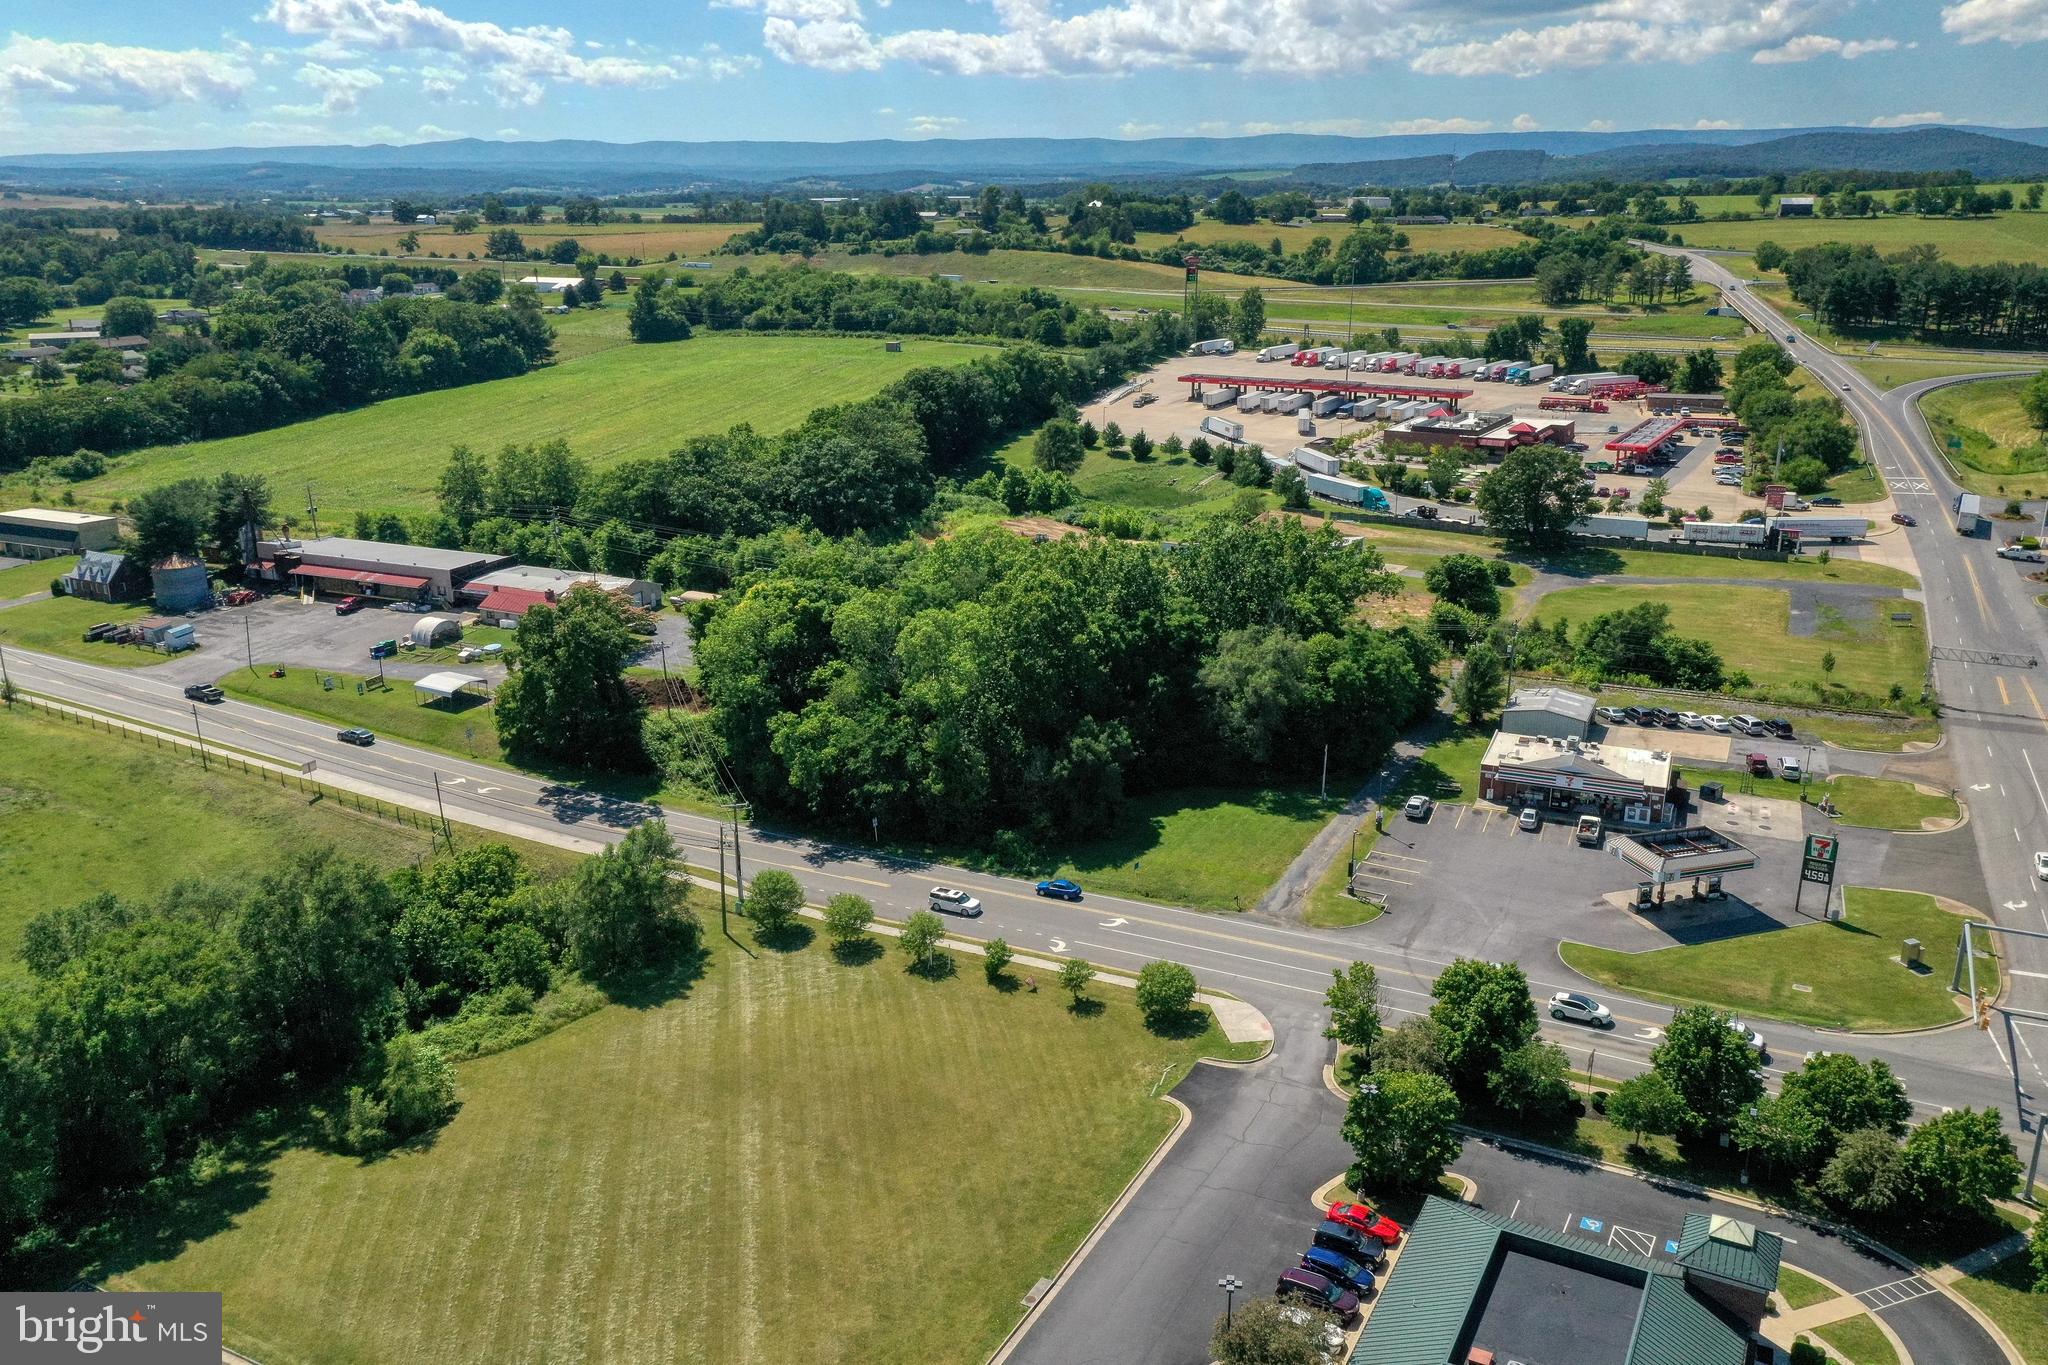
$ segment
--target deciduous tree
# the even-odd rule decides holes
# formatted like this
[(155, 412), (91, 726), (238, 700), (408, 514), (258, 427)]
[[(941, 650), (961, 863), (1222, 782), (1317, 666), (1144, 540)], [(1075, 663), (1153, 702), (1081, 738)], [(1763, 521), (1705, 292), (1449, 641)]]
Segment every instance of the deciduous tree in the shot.
[(1342, 1135), (1356, 1157), (1349, 1174), (1353, 1188), (1427, 1188), (1436, 1184), (1462, 1144), (1453, 1127), (1463, 1112), (1448, 1082), (1428, 1073), (1381, 1071), (1360, 1085), (1348, 1103)]
[(1640, 1145), (1646, 1135), (1670, 1135), (1676, 1133), (1688, 1117), (1684, 1102), (1661, 1073), (1649, 1071), (1623, 1082), (1609, 1097), (1606, 1108), (1607, 1117), (1617, 1126), (1632, 1133), (1636, 1144)]
[(1183, 965), (1169, 961), (1147, 963), (1139, 972), (1136, 987), (1137, 1003), (1149, 1026), (1156, 1028), (1174, 1023), (1192, 1007), (1198, 987), (1193, 972)]
[(805, 900), (805, 894), (801, 885), (793, 875), (780, 869), (767, 869), (756, 874), (750, 885), (745, 905), (746, 912), (760, 937), (773, 937), (787, 930), (796, 920)]
[(1652, 1054), (1653, 1065), (1685, 1102), (1691, 1128), (1709, 1132), (1727, 1132), (1740, 1112), (1763, 1094), (1762, 1075), (1756, 1054), (1745, 1036), (1732, 1027), (1731, 1015), (1705, 1006), (1689, 1006), (1677, 1010)]

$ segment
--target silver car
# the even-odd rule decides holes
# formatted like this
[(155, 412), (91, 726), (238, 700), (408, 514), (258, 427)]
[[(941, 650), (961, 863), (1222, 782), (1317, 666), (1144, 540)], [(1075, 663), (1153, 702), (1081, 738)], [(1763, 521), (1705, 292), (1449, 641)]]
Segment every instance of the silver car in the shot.
[(942, 886), (932, 888), (928, 896), (928, 906), (932, 911), (968, 917), (978, 917), (982, 912), (982, 904), (977, 898), (961, 890)]
[(1612, 1028), (1615, 1020), (1607, 1007), (1588, 996), (1573, 992), (1558, 992), (1549, 998), (1549, 1011), (1553, 1018), (1586, 1024), (1599, 1028)]

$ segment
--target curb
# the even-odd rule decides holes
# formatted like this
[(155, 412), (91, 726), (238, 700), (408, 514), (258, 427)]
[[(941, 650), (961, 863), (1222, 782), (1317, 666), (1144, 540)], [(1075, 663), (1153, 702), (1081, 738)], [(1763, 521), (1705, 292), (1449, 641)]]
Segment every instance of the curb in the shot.
[(2002, 1330), (1969, 1300), (1933, 1276), (1934, 1267), (1924, 1268), (1888, 1246), (1850, 1227), (1830, 1220), (1777, 1206), (1740, 1194), (1648, 1173), (1533, 1142), (1455, 1123), (1453, 1130), (1499, 1147), (1627, 1176), (1657, 1188), (1676, 1190), (1701, 1198), (1721, 1200), (1805, 1225), (1851, 1242), (1907, 1272), (1927, 1278), (1950, 1301), (1971, 1317), (2004, 1353), (2009, 1365), (2029, 1365)]
[(1116, 1218), (1128, 1205), (1192, 1124), (1192, 1112), (1180, 1101), (1168, 1094), (1162, 1098), (1178, 1112), (1175, 1125), (1113, 1203), (1099, 1218), (1086, 1237), (1054, 1274), (1047, 1292), (1032, 1305), (988, 1358), (987, 1365), (1002, 1365), (1009, 1357), (1102, 1237)]

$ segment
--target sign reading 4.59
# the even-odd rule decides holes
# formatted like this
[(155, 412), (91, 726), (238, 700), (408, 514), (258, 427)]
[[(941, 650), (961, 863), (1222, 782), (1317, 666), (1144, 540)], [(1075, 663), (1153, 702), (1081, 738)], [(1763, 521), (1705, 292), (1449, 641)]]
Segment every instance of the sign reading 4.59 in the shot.
[(1805, 840), (1801, 871), (1801, 880), (1826, 885), (1832, 885), (1839, 848), (1839, 841), (1831, 835), (1808, 835)]

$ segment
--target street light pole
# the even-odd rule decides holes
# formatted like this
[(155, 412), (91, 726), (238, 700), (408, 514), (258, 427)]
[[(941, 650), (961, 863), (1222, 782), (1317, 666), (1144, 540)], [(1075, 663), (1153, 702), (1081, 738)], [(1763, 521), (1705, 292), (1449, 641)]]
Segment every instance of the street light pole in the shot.
[(1235, 1291), (1244, 1288), (1244, 1283), (1234, 1275), (1227, 1275), (1218, 1280), (1217, 1285), (1226, 1293), (1226, 1330), (1230, 1326), (1233, 1312)]

